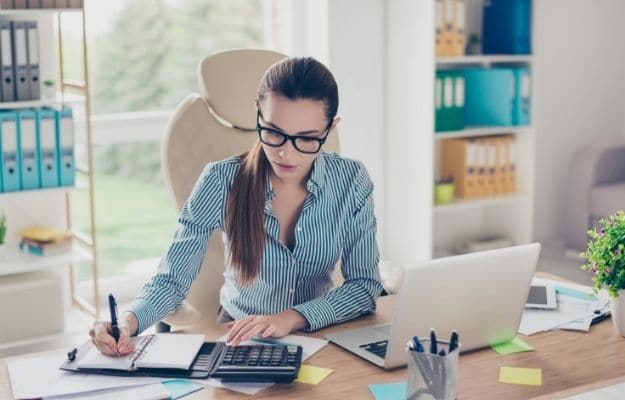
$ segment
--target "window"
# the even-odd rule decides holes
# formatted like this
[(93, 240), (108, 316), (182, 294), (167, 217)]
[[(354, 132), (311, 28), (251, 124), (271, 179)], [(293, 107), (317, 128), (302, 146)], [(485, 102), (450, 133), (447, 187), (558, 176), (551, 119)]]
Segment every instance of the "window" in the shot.
[[(86, 11), (92, 108), (95, 118), (92, 123), (95, 144), (94, 151), (96, 219), (99, 254), (99, 270), (102, 278), (135, 273), (127, 267), (139, 265), (141, 260), (149, 260), (152, 265), (164, 253), (176, 226), (176, 213), (173, 200), (165, 190), (162, 180), (160, 162), (160, 140), (166, 125), (166, 118), (157, 110), (172, 110), (187, 94), (198, 91), (196, 73), (198, 63), (205, 55), (233, 48), (285, 48), (285, 21), (289, 11), (280, 11), (283, 0), (109, 0), (87, 2)], [(81, 79), (79, 38), (80, 20), (69, 14), (64, 17), (64, 62), (71, 67), (69, 78)], [(85, 191), (78, 190), (74, 195), (74, 222), (79, 229), (87, 230), (89, 226)], [(82, 269), (80, 278), (86, 278), (89, 271)], [(77, 164), (87, 162), (77, 154)]]

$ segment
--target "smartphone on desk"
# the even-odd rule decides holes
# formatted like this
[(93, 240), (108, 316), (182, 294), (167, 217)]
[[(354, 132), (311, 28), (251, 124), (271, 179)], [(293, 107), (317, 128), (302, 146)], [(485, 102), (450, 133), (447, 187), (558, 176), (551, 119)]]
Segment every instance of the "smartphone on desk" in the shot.
[(525, 306), (526, 308), (547, 309), (553, 309), (557, 308), (557, 300), (555, 287), (551, 285), (532, 285), (529, 292), (527, 301)]

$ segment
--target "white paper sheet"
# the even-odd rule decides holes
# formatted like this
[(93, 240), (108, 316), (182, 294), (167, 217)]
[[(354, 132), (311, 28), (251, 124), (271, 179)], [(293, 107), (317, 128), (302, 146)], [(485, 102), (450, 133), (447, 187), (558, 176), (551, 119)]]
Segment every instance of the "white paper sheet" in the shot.
[[(526, 335), (531, 335), (539, 332), (556, 329), (566, 329), (583, 330), (587, 331), (594, 316), (594, 310), (601, 309), (608, 303), (607, 294), (602, 292), (596, 297), (575, 296), (568, 293), (559, 291), (557, 295), (558, 304), (558, 308), (554, 310), (530, 309), (525, 309), (522, 318), (519, 329), (519, 333)], [(541, 279), (534, 279), (532, 284), (550, 284), (562, 288), (572, 289), (572, 290), (583, 293), (591, 293), (591, 288), (586, 286), (564, 283), (556, 281)]]
[(49, 397), (44, 397), (43, 400), (108, 400), (112, 399), (119, 400), (165, 400), (170, 398), (170, 392), (160, 383), (152, 384), (130, 387), (99, 390), (94, 392), (83, 393)]
[(122, 377), (93, 374), (74, 373), (60, 370), (59, 366), (65, 361), (66, 356), (63, 352), (50, 355), (9, 360), (7, 364), (13, 392), (13, 396), (17, 399), (27, 399), (87, 392), (106, 389), (156, 383), (161, 382), (161, 378), (141, 377)]

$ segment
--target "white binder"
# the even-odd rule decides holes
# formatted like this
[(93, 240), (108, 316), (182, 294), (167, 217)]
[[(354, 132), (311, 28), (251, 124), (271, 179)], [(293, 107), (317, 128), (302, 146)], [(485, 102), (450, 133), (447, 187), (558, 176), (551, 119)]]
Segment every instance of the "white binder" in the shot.
[(12, 32), (14, 61), (15, 89), (15, 100), (19, 101), (28, 100), (29, 98), (28, 64), (27, 45), (27, 36), (26, 21), (11, 21)]
[(39, 61), (39, 49), (38, 30), (37, 21), (30, 21), (26, 23), (27, 32), (28, 64), (29, 99), (34, 100), (38, 100), (40, 96)]
[(0, 77), (2, 84), (2, 102), (10, 102), (15, 101), (14, 70), (13, 63), (13, 49), (11, 35), (11, 26), (10, 21), (0, 21), (0, 52), (1, 62)]

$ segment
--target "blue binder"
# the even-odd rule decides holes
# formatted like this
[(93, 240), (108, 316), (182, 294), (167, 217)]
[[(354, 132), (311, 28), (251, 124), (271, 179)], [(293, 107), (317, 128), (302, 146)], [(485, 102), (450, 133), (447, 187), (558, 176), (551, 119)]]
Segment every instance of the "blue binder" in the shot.
[(41, 109), (39, 112), (40, 125), (39, 134), (39, 154), (40, 158), (39, 169), (41, 180), (41, 187), (56, 187), (60, 186), (59, 160), (60, 154), (57, 144), (58, 112), (52, 109)]
[(19, 167), (20, 163), (19, 138), (17, 120), (17, 113), (10, 111), (0, 112), (0, 154), (2, 170), (2, 192), (20, 191), (21, 187), (20, 174)]
[(531, 0), (485, 0), (483, 10), (483, 38), (482, 49), (484, 54), (531, 54), (531, 12), (532, 4)]
[(24, 190), (40, 188), (39, 157), (39, 142), (38, 137), (39, 125), (39, 121), (37, 112), (33, 110), (18, 110), (18, 130), (20, 138), (21, 168), (21, 173), (22, 189)]
[(467, 126), (501, 126), (526, 125), (530, 123), (530, 117), (529, 68), (492, 68), (490, 69), (470, 69), (465, 71), (466, 87), (465, 112), (465, 122)]
[(57, 145), (60, 150), (59, 166), (60, 176), (60, 182), (61, 186), (73, 186), (75, 183), (75, 167), (74, 144), (74, 128), (72, 110), (68, 108), (59, 111)]

